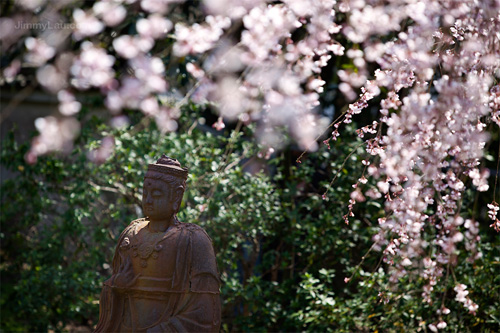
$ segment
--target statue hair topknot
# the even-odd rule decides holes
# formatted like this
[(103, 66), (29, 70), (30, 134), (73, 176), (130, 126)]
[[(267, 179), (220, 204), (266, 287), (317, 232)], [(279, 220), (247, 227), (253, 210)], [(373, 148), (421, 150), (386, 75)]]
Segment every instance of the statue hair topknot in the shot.
[[(164, 153), (157, 161), (156, 163), (148, 165), (148, 173), (153, 172), (161, 173), (161, 174), (173, 176), (181, 179), (186, 180), (188, 175), (188, 168), (182, 167), (178, 160), (167, 156)], [(148, 177), (148, 174), (145, 175)]]

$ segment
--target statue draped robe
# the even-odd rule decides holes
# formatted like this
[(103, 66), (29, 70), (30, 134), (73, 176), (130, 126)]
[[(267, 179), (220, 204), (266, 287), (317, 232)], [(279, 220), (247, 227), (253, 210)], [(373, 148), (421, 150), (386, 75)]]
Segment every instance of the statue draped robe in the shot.
[[(143, 218), (132, 222), (121, 235), (113, 260), (113, 275), (109, 280), (105, 281), (100, 300), (100, 317), (95, 332), (144, 332), (150, 331), (177, 332), (218, 332), (220, 327), (220, 313), (219, 280), (212, 243), (209, 237), (201, 227), (188, 223), (178, 223), (163, 233), (149, 233), (147, 226), (149, 222)], [(129, 259), (136, 279), (132, 287), (120, 288), (113, 283), (117, 275)]]

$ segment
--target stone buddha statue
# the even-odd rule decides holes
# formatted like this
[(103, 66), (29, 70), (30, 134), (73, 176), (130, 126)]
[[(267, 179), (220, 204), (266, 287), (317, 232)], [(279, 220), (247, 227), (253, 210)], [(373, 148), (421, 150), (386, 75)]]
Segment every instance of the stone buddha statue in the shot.
[(180, 222), (176, 215), (179, 209), (186, 186), (188, 170), (182, 167), (178, 161), (163, 155), (155, 164), (149, 164), (144, 181), (142, 205), (145, 217), (131, 222), (121, 234), (114, 256), (112, 266), (113, 273), (110, 279), (104, 282), (100, 300), (100, 316), (95, 332), (218, 332), (220, 327), (220, 316), (219, 279), (214, 252), (211, 240), (202, 228), (194, 224)]

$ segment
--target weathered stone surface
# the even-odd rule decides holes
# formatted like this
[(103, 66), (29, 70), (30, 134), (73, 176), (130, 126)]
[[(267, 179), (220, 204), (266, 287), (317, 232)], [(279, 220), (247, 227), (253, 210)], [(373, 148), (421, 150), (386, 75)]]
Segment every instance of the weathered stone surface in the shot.
[(179, 162), (164, 155), (154, 164), (150, 164), (144, 180), (143, 210), (146, 217), (134, 221), (122, 232), (116, 248), (113, 260), (113, 276), (104, 283), (100, 301), (100, 317), (95, 332), (218, 332), (220, 327), (220, 315), (219, 278), (211, 239), (202, 228), (194, 224), (180, 222), (176, 216), (180, 206), (185, 188), (188, 171), (180, 166)]

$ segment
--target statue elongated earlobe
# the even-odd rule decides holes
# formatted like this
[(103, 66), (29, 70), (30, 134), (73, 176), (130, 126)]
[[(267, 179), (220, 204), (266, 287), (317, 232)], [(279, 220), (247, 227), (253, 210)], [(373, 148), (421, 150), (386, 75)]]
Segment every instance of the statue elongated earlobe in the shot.
[(177, 213), (179, 211), (181, 204), (184, 192), (184, 188), (183, 186), (179, 186), (173, 191), (176, 199), (175, 198), (174, 207), (174, 211)]

